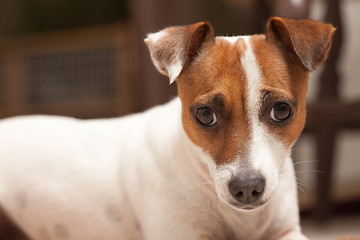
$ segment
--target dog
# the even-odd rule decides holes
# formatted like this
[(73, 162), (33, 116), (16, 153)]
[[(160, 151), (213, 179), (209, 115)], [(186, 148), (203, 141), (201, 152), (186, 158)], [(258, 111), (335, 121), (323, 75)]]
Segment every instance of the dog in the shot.
[[(152, 240), (233, 239), (246, 240), (269, 239), (295, 240), (308, 239), (302, 234), (299, 222), (296, 179), (291, 158), (291, 148), (304, 127), (306, 115), (305, 97), (309, 73), (314, 70), (327, 58), (335, 29), (332, 25), (312, 20), (294, 20), (274, 16), (267, 21), (265, 34), (248, 36), (216, 37), (209, 22), (201, 22), (190, 25), (171, 27), (148, 35), (145, 41), (149, 49), (152, 61), (159, 72), (169, 77), (170, 83), (177, 82), (178, 97), (166, 104), (144, 112), (120, 118), (85, 120), (56, 116), (28, 116), (5, 119), (0, 122), (0, 224), (11, 223), (29, 239), (38, 240)], [(6, 240), (5, 228), (0, 226), (0, 238)]]

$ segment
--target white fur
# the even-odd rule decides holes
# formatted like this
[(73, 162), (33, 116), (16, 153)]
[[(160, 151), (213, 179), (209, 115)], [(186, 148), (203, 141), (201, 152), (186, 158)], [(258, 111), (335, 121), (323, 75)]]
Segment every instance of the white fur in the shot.
[(179, 60), (178, 60), (171, 64), (169, 64), (165, 67), (169, 70), (168, 71), (170, 83), (171, 84), (175, 81), (180, 74), (183, 68), (183, 62), (182, 62)]
[(219, 36), (221, 37), (217, 37), (217, 38), (225, 40), (231, 43), (231, 44), (235, 44), (238, 40), (240, 37), (238, 36)]
[(160, 32), (152, 33), (148, 34), (147, 36), (147, 40), (149, 40), (153, 42), (156, 42), (167, 36), (169, 34), (165, 31), (158, 31)]

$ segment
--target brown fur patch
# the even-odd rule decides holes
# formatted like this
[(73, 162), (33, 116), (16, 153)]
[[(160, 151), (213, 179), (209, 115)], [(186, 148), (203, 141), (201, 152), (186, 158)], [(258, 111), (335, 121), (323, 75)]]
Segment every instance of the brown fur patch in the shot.
[[(214, 45), (205, 51), (196, 58), (193, 63), (184, 70), (177, 81), (179, 97), (182, 101), (183, 112), (182, 115), (184, 128), (191, 140), (197, 145), (210, 154), (217, 164), (225, 163), (231, 160), (236, 156), (246, 154), (246, 145), (249, 134), (249, 126), (245, 107), (246, 85), (246, 77), (240, 62), (240, 58), (246, 47), (244, 42), (241, 38), (236, 44), (231, 44), (227, 41), (221, 38), (217, 38)], [(214, 126), (206, 127), (199, 125), (194, 116), (193, 109), (204, 105), (209, 107), (216, 113), (218, 121)], [(222, 104), (217, 104), (213, 102), (218, 96), (222, 96)]]

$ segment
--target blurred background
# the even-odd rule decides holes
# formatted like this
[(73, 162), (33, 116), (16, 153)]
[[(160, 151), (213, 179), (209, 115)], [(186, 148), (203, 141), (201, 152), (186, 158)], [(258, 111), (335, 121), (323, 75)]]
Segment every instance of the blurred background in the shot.
[(299, 186), (299, 196), (305, 232), (315, 239), (336, 239), (341, 236), (360, 237), (360, 56), (360, 15), (360, 1), (354, 0), (200, 0), (75, 0), (71, 1), (57, 0), (0, 0), (0, 118), (28, 114), (55, 114), (86, 118), (113, 117), (141, 111), (155, 105), (163, 103), (176, 96), (176, 84), (169, 86), (167, 79), (155, 71), (143, 40), (147, 33), (157, 31), (167, 26), (187, 24), (202, 20), (210, 21), (218, 35), (238, 35), (262, 33), (267, 19), (273, 15), (295, 18), (310, 18), (329, 22), (338, 27), (328, 61), (315, 73), (311, 75), (308, 98), (308, 122), (304, 132), (294, 149), (294, 156)]

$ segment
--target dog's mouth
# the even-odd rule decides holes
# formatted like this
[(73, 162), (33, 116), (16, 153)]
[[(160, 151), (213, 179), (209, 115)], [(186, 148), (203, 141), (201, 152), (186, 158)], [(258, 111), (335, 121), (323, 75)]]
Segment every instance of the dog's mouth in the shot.
[(231, 201), (227, 204), (229, 205), (233, 208), (240, 210), (247, 210), (245, 211), (254, 210), (260, 208), (264, 206), (268, 203), (270, 199), (266, 199), (264, 200), (260, 200), (256, 202), (249, 204), (245, 204), (234, 201)]
[(237, 209), (246, 210), (252, 210), (263, 207), (265, 205), (269, 202), (269, 199), (264, 199), (266, 200), (260, 200), (251, 204), (242, 204), (235, 201), (230, 203), (230, 205), (231, 205)]
[(257, 201), (250, 204), (247, 204), (241, 203), (235, 200), (231, 199), (228, 201), (218, 196), (219, 200), (219, 201), (223, 202), (226, 206), (228, 206), (233, 209), (238, 210), (250, 211), (253, 210), (261, 208), (269, 203), (271, 199), (262, 199)]

